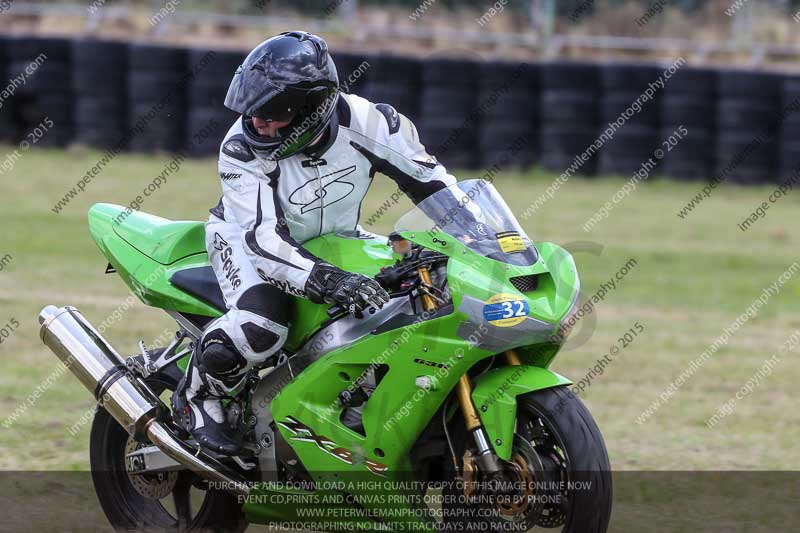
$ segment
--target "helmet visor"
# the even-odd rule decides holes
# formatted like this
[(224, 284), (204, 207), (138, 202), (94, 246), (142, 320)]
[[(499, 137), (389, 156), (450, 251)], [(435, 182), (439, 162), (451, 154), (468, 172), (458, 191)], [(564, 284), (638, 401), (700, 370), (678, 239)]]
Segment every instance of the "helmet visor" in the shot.
[(271, 121), (289, 122), (299, 115), (308, 115), (314, 112), (323, 113), (336, 93), (336, 86), (320, 85), (305, 87), (301, 85), (278, 87), (269, 82), (264, 86), (264, 80), (259, 80), (262, 89), (256, 94), (244, 88), (254, 86), (242, 83), (244, 77), (240, 74), (236, 75), (226, 97), (225, 106), (243, 115), (256, 117)]

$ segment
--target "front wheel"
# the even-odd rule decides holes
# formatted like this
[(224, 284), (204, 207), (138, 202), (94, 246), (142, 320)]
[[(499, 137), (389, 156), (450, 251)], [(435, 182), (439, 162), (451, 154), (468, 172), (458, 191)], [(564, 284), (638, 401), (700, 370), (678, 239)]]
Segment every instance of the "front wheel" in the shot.
[[(112, 527), (117, 530), (242, 532), (247, 526), (240, 507), (233, 496), (223, 491), (209, 489), (207, 483), (188, 470), (175, 471), (156, 474), (135, 474), (128, 472), (126, 465), (126, 455), (142, 445), (138, 443), (102, 408), (98, 406), (91, 429), (90, 442), (90, 462), (95, 489), (102, 508)], [(169, 396), (176, 387), (182, 373), (173, 365), (146, 380), (146, 384), (169, 405)]]
[(516, 431), (511, 457), (502, 476), (488, 479), (477, 470), (472, 439), (463, 429), (453, 439), (462, 477), (458, 478), (451, 464), (445, 478), (445, 502), (459, 502), (443, 506), (444, 531), (462, 531), (470, 523), (485, 532), (558, 530), (564, 533), (603, 533), (607, 531), (611, 513), (612, 497), (612, 482), (608, 454), (600, 431), (585, 405), (564, 386), (532, 392), (518, 397)]

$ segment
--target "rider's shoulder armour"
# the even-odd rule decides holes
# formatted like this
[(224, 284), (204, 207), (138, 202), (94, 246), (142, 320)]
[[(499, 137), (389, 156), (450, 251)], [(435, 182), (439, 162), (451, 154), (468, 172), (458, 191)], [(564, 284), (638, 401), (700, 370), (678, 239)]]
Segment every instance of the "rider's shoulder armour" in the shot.
[(246, 163), (252, 161), (255, 157), (252, 151), (247, 144), (243, 135), (241, 134), (235, 134), (226, 141), (224, 143), (222, 147), (222, 152), (227, 155), (235, 159)]
[(376, 104), (376, 108), (385, 118), (388, 124), (390, 136), (400, 130), (400, 115), (391, 105), (383, 103)]

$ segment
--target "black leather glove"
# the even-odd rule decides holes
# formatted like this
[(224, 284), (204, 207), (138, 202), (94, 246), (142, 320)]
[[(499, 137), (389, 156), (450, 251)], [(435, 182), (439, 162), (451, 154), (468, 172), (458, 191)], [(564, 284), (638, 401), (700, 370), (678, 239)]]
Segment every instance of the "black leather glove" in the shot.
[(343, 305), (351, 313), (356, 314), (368, 307), (373, 306), (379, 309), (389, 301), (389, 295), (376, 281), (363, 275), (344, 271), (334, 266), (324, 262), (319, 262), (314, 266), (306, 284), (305, 289), (310, 300), (316, 303), (326, 303)]

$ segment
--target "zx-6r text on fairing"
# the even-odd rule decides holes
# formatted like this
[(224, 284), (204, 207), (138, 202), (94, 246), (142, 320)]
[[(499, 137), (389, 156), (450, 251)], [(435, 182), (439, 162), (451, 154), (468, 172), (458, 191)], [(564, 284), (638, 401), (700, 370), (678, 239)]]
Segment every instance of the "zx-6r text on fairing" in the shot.
[(389, 240), (358, 232), (325, 235), (304, 244), (309, 251), (342, 269), (376, 277), (392, 296), (387, 306), (355, 316), (298, 297), (285, 350), (249, 378), (244, 392), (229, 404), (230, 422), (250, 425), (245, 452), (235, 458), (216, 455), (198, 447), (172, 420), (168, 398), (180, 379), (204, 325), (227, 310), (205, 252), (203, 223), (171, 220), (135, 212), (124, 218), (124, 207), (108, 204), (93, 205), (89, 214), (90, 233), (114, 270), (145, 304), (164, 309), (180, 326), (174, 340), (166, 349), (147, 351), (141, 342), (139, 354), (124, 359), (75, 308), (47, 306), (40, 314), (42, 338), (100, 403), (91, 428), (90, 455), (94, 483), (102, 508), (113, 526), (120, 529), (243, 530), (249, 522), (293, 525), (318, 530), (389, 530), (502, 531), (553, 528), (574, 533), (606, 532), (611, 510), (611, 476), (606, 449), (596, 424), (582, 402), (567, 391), (568, 379), (548, 370), (566, 335), (561, 325), (577, 307), (579, 285), (573, 257), (555, 244), (531, 242), (491, 183), (469, 179), (433, 194), (400, 219)]

